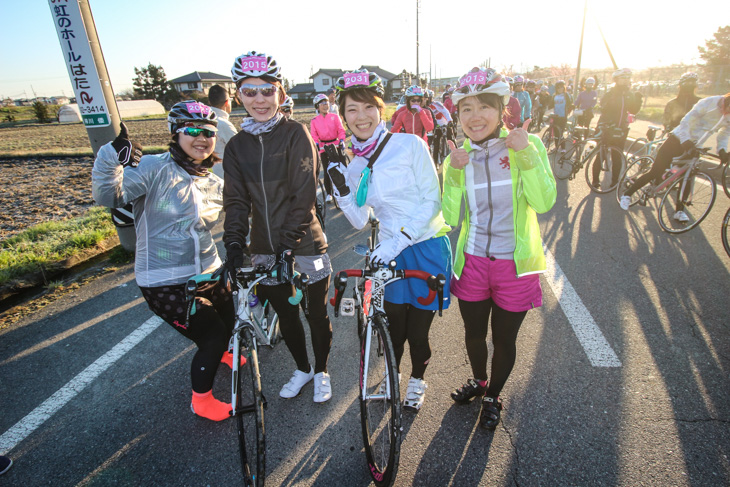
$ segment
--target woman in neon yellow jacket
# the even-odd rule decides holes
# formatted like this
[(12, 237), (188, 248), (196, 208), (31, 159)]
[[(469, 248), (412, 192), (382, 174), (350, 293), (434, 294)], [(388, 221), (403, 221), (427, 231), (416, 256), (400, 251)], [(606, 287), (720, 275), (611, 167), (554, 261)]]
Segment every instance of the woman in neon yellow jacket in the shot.
[[(483, 396), (479, 425), (493, 431), (500, 419), (502, 406), (499, 396), (515, 362), (517, 333), (528, 310), (542, 305), (542, 294), (538, 274), (545, 271), (546, 265), (536, 214), (550, 211), (556, 200), (556, 187), (543, 144), (537, 136), (528, 134), (522, 127), (509, 131), (502, 127), (502, 114), (510, 96), (508, 84), (492, 69), (475, 68), (460, 79), (459, 88), (452, 94), (467, 141), (459, 148), (449, 141), (452, 150), (444, 165), (443, 215), (448, 224), (458, 226), (462, 201), (466, 202), (462, 226), (457, 246), (451, 290), (457, 298), (465, 328), (465, 342), (474, 377), (451, 394), (456, 403), (468, 403), (472, 398)], [(486, 342), (490, 313), (494, 349), (490, 381), (487, 375), (488, 348)]]

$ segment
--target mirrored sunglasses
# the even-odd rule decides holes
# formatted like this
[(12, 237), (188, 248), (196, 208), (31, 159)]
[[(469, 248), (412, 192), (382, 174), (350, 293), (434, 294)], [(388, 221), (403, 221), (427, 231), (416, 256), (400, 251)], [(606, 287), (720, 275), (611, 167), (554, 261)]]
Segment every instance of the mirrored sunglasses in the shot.
[(267, 84), (261, 85), (257, 85), (243, 84), (239, 89), (240, 95), (250, 98), (255, 98), (259, 92), (265, 97), (270, 97), (277, 93), (278, 89), (277, 85)]
[(185, 127), (177, 130), (176, 132), (193, 137), (197, 137), (202, 134), (207, 138), (211, 138), (216, 137), (216, 132), (208, 129), (193, 127)]

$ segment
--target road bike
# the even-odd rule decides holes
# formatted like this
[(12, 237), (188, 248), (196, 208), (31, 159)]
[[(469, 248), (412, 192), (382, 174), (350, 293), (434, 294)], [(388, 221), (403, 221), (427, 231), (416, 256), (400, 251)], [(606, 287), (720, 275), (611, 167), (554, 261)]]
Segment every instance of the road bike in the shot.
[(553, 113), (548, 115), (548, 126), (542, 136), (542, 141), (548, 154), (551, 155), (555, 154), (558, 149), (562, 144), (561, 144), (563, 136), (563, 130), (560, 130), (556, 125), (557, 116)]
[(623, 151), (613, 144), (616, 140), (624, 138), (624, 130), (618, 127), (606, 125), (600, 125), (595, 135), (596, 145), (584, 158), (582, 162), (585, 166), (585, 179), (591, 191), (602, 194), (615, 190), (620, 181), (620, 175), (625, 171), (626, 161)]
[(561, 145), (557, 155), (553, 159), (553, 172), (556, 178), (562, 180), (568, 179), (572, 181), (583, 166), (584, 162), (583, 156), (588, 143), (591, 142), (595, 143), (598, 139), (588, 137), (590, 130), (584, 127), (576, 127), (569, 136)]
[[(394, 350), (389, 332), (389, 322), (384, 310), (384, 292), (386, 286), (401, 279), (416, 278), (426, 281), (429, 289), (429, 296), (417, 298), (422, 305), (429, 305), (438, 294), (440, 316), (442, 312), (443, 292), (446, 278), (441, 274), (434, 276), (419, 270), (396, 270), (395, 260), (387, 266), (379, 266), (368, 262), (373, 248), (371, 238), (370, 245), (356, 245), (353, 250), (366, 258), (365, 268), (339, 271), (335, 280), (335, 297), (331, 299), (335, 316), (351, 316), (357, 312), (360, 345), (359, 394), (362, 434), (369, 471), (374, 482), (378, 487), (393, 485), (398, 470), (401, 439), (401, 407), (399, 377)], [(352, 277), (356, 279), (352, 300), (343, 299), (348, 280)], [(360, 319), (364, 322), (360, 329)]]
[[(238, 269), (236, 275), (236, 285), (232, 293), (235, 316), (235, 321), (231, 339), (230, 350), (233, 355), (231, 389), (232, 416), (236, 418), (237, 434), (242, 472), (245, 486), (262, 487), (265, 482), (265, 466), (266, 452), (264, 414), (267, 404), (262, 389), (258, 353), (259, 340), (266, 345), (273, 346), (278, 339), (278, 317), (269, 303), (261, 303), (262, 309), (251, 308), (249, 296), (255, 292), (255, 286), (266, 278), (276, 278), (277, 270), (258, 266)], [(201, 274), (188, 280), (185, 291), (189, 315), (195, 314), (195, 297), (198, 287), (202, 284), (218, 282), (219, 277), (213, 277), (209, 274)], [(305, 310), (307, 302), (306, 286), (308, 279), (305, 274), (296, 274), (293, 281), (295, 291), (288, 301), (293, 305), (298, 305), (304, 298)]]
[(449, 153), (449, 150), (447, 140), (454, 140), (453, 133), (453, 125), (450, 121), (446, 126), (435, 126), (434, 131), (432, 145), (432, 157), (434, 162), (437, 166), (441, 165)]
[[(658, 150), (665, 141), (668, 136), (669, 132), (663, 130), (663, 128), (658, 126), (650, 125), (647, 131), (647, 136), (638, 138), (630, 144), (626, 151), (626, 156), (627, 162), (647, 156), (655, 158)], [(658, 139), (656, 136), (657, 131), (662, 131)]]

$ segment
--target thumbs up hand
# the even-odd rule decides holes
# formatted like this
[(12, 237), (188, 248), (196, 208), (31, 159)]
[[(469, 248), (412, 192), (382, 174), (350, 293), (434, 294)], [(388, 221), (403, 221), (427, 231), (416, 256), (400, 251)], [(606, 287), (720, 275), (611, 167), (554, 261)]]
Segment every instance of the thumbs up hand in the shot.
[(461, 148), (457, 148), (455, 144), (452, 140), (447, 140), (448, 146), (451, 152), (450, 159), (450, 164), (452, 168), (459, 169), (463, 169), (469, 162), (469, 157), (468, 153), (465, 149)]
[(516, 128), (510, 131), (505, 141), (507, 147), (512, 149), (516, 151), (519, 151), (525, 148), (529, 145), (527, 128), (531, 122), (531, 119), (526, 120), (521, 128)]

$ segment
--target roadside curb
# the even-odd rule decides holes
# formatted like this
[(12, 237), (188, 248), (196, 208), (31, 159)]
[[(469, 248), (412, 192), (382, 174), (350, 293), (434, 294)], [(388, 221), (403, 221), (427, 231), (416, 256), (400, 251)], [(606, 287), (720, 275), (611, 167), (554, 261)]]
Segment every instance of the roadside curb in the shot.
[(120, 245), (118, 234), (116, 234), (102, 241), (94, 247), (82, 251), (62, 261), (46, 266), (40, 266), (37, 272), (26, 275), (21, 278), (12, 281), (4, 285), (0, 286), (0, 302), (15, 295), (33, 288), (46, 285), (55, 278), (68, 271), (102, 254), (107, 252)]

